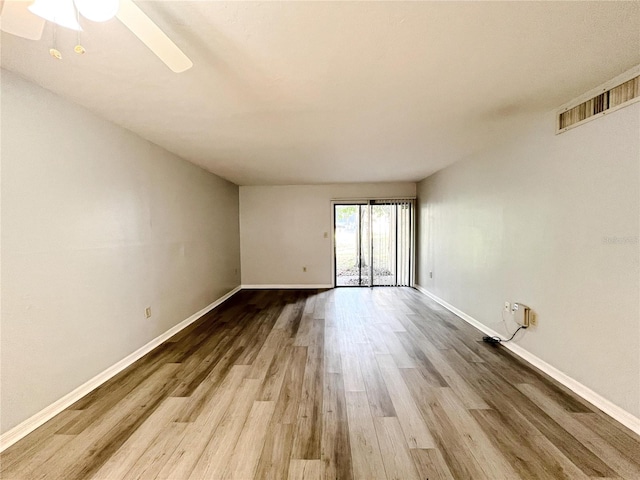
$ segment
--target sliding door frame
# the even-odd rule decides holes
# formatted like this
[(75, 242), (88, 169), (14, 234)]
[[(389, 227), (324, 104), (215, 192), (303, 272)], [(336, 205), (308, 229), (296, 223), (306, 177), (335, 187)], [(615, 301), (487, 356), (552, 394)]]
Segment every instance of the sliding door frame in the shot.
[[(331, 268), (332, 280), (332, 288), (336, 288), (337, 256), (337, 248), (335, 239), (336, 233), (336, 227), (335, 218), (336, 206), (345, 205), (347, 206), (356, 205), (360, 206), (369, 204), (369, 200), (357, 199), (352, 200), (347, 199), (345, 200), (331, 200), (331, 251), (332, 259), (331, 263), (332, 269)], [(361, 235), (361, 222), (360, 211), (358, 211), (358, 235)], [(359, 249), (358, 254), (359, 260), (361, 263), (361, 253), (362, 247), (360, 238), (359, 243)], [(359, 264), (359, 283), (361, 283), (362, 273), (362, 268)], [(360, 287), (363, 285), (350, 285), (346, 287)]]
[[(380, 197), (374, 198), (370, 197), (368, 198), (358, 198), (332, 199), (330, 203), (331, 248), (330, 255), (332, 256), (331, 261), (331, 266), (332, 288), (336, 288), (336, 274), (337, 266), (336, 243), (335, 238), (336, 230), (335, 217), (336, 205), (372, 205), (377, 201), (381, 201), (388, 200), (392, 202), (404, 200), (410, 202), (410, 241), (409, 278), (410, 276), (409, 286), (413, 288), (415, 284), (415, 233), (416, 197)], [(369, 271), (370, 285), (364, 287), (373, 288), (373, 262), (370, 261)], [(369, 240), (372, 243), (369, 246), (371, 253), (373, 246), (373, 237), (371, 234)], [(371, 208), (368, 208), (369, 215), (371, 218)], [(396, 280), (397, 278), (397, 260), (396, 262)], [(369, 228), (372, 227), (370, 217)], [(360, 236), (360, 223), (358, 228)], [(396, 231), (398, 227), (396, 221)], [(396, 247), (396, 256), (398, 255)], [(361, 284), (357, 286), (363, 287)], [(359, 224), (361, 220), (359, 217)]]

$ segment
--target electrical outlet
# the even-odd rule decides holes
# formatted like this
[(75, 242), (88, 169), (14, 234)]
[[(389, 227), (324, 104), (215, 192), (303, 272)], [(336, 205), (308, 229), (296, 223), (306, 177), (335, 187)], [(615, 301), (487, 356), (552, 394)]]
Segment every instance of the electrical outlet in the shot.
[(505, 312), (509, 313), (511, 308), (510, 302), (504, 302), (504, 308)]
[(305, 266), (302, 267), (303, 272), (307, 272), (307, 267)]
[(146, 318), (150, 318), (151, 316), (151, 307), (146, 307), (145, 310), (145, 316)]
[(526, 327), (530, 326), (530, 315), (531, 311), (529, 307), (525, 305), (517, 303), (513, 303), (511, 311), (514, 321), (519, 324)]
[(433, 278), (433, 273), (431, 270), (429, 273), (429, 278)]
[(537, 326), (538, 322), (537, 321), (537, 317), (534, 312), (530, 312), (529, 316), (529, 320), (530, 326)]

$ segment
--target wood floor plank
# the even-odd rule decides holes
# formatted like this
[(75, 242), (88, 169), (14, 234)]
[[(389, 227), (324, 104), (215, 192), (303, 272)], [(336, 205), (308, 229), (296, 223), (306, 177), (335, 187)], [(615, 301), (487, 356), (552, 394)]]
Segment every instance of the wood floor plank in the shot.
[(550, 463), (546, 461), (547, 459), (540, 455), (532, 437), (522, 435), (505, 425), (501, 414), (493, 410), (472, 410), (470, 413), (489, 438), (496, 448), (499, 449), (512, 466), (522, 478), (537, 478), (549, 480), (569, 480), (563, 475), (563, 471), (556, 462)]
[(328, 299), (327, 290), (318, 290), (314, 298), (315, 302), (313, 310), (313, 315), (314, 319), (319, 320), (324, 320), (326, 315), (325, 312)]
[[(133, 391), (120, 403), (118, 411), (109, 416), (103, 417), (101, 421), (90, 425), (68, 443), (66, 447), (47, 463), (39, 466), (33, 473), (33, 479), (49, 479), (63, 477), (70, 480), (90, 477), (107, 461), (157, 408), (165, 394), (174, 388), (176, 383), (174, 375), (180, 364), (165, 364), (141, 384), (140, 388)], [(149, 394), (155, 399), (148, 403)]]
[(111, 409), (115, 407), (134, 391), (142, 385), (156, 372), (158, 368), (166, 364), (169, 357), (173, 359), (178, 356), (178, 350), (174, 350), (172, 356), (170, 348), (163, 348), (164, 354), (153, 355), (153, 359), (147, 360), (136, 370), (130, 369), (126, 372), (121, 372), (120, 382), (108, 382), (86, 396), (100, 401), (92, 401), (86, 397), (75, 403), (74, 408), (81, 408), (80, 414), (60, 429), (56, 433), (77, 435), (109, 413)]
[(395, 417), (374, 417), (373, 420), (378, 440), (385, 469), (386, 476), (388, 480), (420, 480), (416, 469), (407, 444), (405, 440), (404, 433), (397, 418)]
[(419, 311), (419, 314), (408, 316), (407, 317), (425, 337), (428, 340), (429, 344), (440, 350), (451, 348), (451, 344), (447, 336), (440, 333), (442, 320), (437, 311), (432, 309), (428, 310)]
[(407, 330), (411, 336), (417, 340), (417, 344), (431, 364), (435, 367), (440, 376), (444, 379), (446, 384), (454, 390), (463, 401), (466, 407), (470, 409), (480, 409), (489, 407), (468, 382), (464, 380), (454, 366), (450, 365), (440, 350), (435, 347), (423, 333), (422, 330), (418, 329), (414, 327), (408, 327)]
[(272, 363), (278, 352), (286, 348), (288, 337), (287, 333), (281, 330), (277, 330), (273, 329), (267, 337), (255, 360), (254, 361), (248, 374), (248, 378), (251, 378), (263, 380), (267, 374)]
[(280, 393), (288, 369), (292, 360), (294, 350), (292, 344), (292, 339), (288, 338), (285, 343), (280, 346), (267, 370), (258, 395), (258, 401), (275, 401)]
[(233, 364), (243, 350), (243, 347), (238, 347), (230, 346), (230, 350), (222, 357), (211, 371), (208, 376), (203, 379), (201, 384), (193, 391), (190, 397), (186, 397), (187, 401), (184, 407), (179, 413), (174, 421), (190, 423), (195, 422), (203, 415), (207, 416), (211, 397), (216, 394), (224, 381), (229, 375), (231, 371), (240, 369), (247, 370), (246, 366), (236, 366)]
[(323, 414), (323, 420), (321, 446), (321, 458), (325, 463), (324, 478), (336, 480), (351, 480), (353, 476), (345, 393), (343, 378), (340, 374), (325, 372), (324, 383)]
[(394, 417), (397, 415), (383, 377), (380, 371), (376, 357), (372, 349), (370, 344), (360, 344), (358, 350), (358, 361), (364, 384), (372, 413), (374, 416), (383, 417)]
[(353, 470), (353, 477), (357, 480), (385, 480), (386, 476), (372, 416), (370, 411), (366, 392), (345, 392)]
[(404, 348), (397, 335), (387, 324), (377, 324), (376, 326), (378, 327), (386, 345), (396, 364), (400, 368), (415, 368), (418, 366), (416, 360), (407, 349)]
[(436, 443), (437, 448), (444, 460), (447, 468), (456, 479), (460, 478), (479, 479), (487, 478), (477, 461), (468, 449), (462, 435), (458, 432), (440, 404), (437, 397), (440, 387), (433, 387), (425, 383), (421, 374), (415, 369), (402, 369), (402, 375)]
[(186, 399), (181, 397), (170, 397), (163, 401), (153, 413), (140, 426), (127, 440), (103, 465), (92, 478), (94, 480), (102, 479), (107, 480), (115, 478), (123, 478), (126, 474), (140, 458), (143, 454), (152, 444), (156, 438), (172, 421), (176, 413), (184, 406)]
[[(406, 332), (406, 329), (400, 320), (394, 316), (394, 312), (392, 309), (388, 314), (384, 316), (384, 322), (388, 327), (390, 331), (396, 332)], [(398, 317), (399, 317), (403, 314), (399, 314)]]
[(297, 332), (295, 336), (294, 346), (310, 346), (310, 339), (313, 334), (314, 327), (315, 323), (312, 313), (304, 313), (301, 319), (299, 327)]
[(435, 448), (435, 442), (425, 423), (424, 419), (416, 405), (406, 384), (403, 379), (401, 374), (393, 359), (388, 355), (376, 355), (377, 361), (402, 428), (409, 448)]
[(421, 479), (438, 480), (456, 480), (450, 472), (442, 455), (438, 449), (411, 449), (410, 452), (419, 475)]
[(253, 405), (240, 435), (229, 464), (225, 477), (235, 480), (243, 480), (253, 478), (255, 473), (264, 444), (267, 431), (275, 406), (274, 401), (266, 402), (256, 401)]
[(321, 480), (324, 475), (324, 463), (320, 460), (308, 460), (294, 459), (290, 461), (288, 477), (289, 480)]
[[(501, 391), (504, 398), (508, 398), (512, 404), (518, 405), (518, 410), (530, 424), (554, 444), (573, 464), (577, 466), (588, 476), (615, 476), (614, 472), (581, 442), (568, 432), (535, 403), (524, 394), (514, 385), (502, 385)], [(484, 367), (478, 366), (487, 372), (485, 378), (489, 385), (500, 385), (499, 380), (493, 379), (490, 371)]]
[(308, 349), (297, 420), (292, 452), (292, 459), (320, 459), (321, 451), (322, 413), (323, 390), (322, 386), (323, 378), (322, 366), (324, 357), (322, 346), (308, 346)]
[(361, 368), (357, 353), (346, 352), (341, 355), (341, 362), (345, 387), (345, 391), (365, 391), (366, 389), (363, 376), (361, 370)]
[(255, 379), (244, 379), (241, 384), (236, 398), (229, 407), (208, 443), (190, 475), (189, 479), (214, 478), (222, 478), (244, 425), (260, 387), (260, 381)]
[[(204, 341), (185, 359), (181, 362), (182, 366), (176, 376), (180, 381), (176, 387), (171, 393), (172, 396), (179, 397), (188, 397), (192, 396), (195, 390), (202, 387), (204, 379), (209, 377), (220, 361), (225, 355), (229, 356), (229, 348), (233, 345), (233, 341), (238, 337), (239, 329), (232, 335), (211, 335)], [(244, 349), (240, 349), (237, 356), (239, 357), (244, 351)]]
[[(614, 472), (603, 471), (598, 473), (613, 477), (617, 474), (625, 478), (640, 478), (640, 465), (627, 458), (595, 433), (575, 419), (565, 410), (535, 387), (527, 384), (521, 384), (517, 387), (570, 434), (577, 439)], [(636, 456), (640, 457), (640, 450)]]
[(340, 342), (338, 334), (338, 330), (335, 326), (326, 324), (328, 320), (325, 320), (325, 335), (324, 344), (325, 348), (324, 353), (324, 371), (327, 373), (333, 373), (342, 374), (343, 372), (340, 351)]
[(602, 416), (595, 413), (571, 413), (571, 416), (575, 418), (592, 431), (598, 435), (624, 455), (630, 460), (637, 464), (640, 464), (640, 455), (638, 447), (638, 442), (640, 441), (640, 437), (632, 432), (621, 429), (612, 421)]
[(273, 422), (273, 417), (268, 429), (256, 473), (255, 478), (263, 480), (280, 480), (288, 477), (288, 472), (295, 428), (295, 424), (288, 424)]
[(384, 339), (383, 333), (373, 324), (366, 324), (364, 329), (366, 338), (370, 344), (374, 354), (389, 354), (390, 352)]
[(309, 295), (306, 300), (303, 311), (303, 315), (311, 315), (312, 317), (318, 297), (317, 295), (316, 295)]
[(470, 450), (469, 445), (464, 436), (464, 432), (460, 431), (448, 415), (445, 409), (436, 395), (436, 399), (432, 399), (428, 405), (424, 405), (424, 414), (428, 424), (436, 439), (437, 447), (442, 454), (448, 468), (455, 478), (495, 480), (493, 475), (488, 475), (478, 460), (476, 455)]
[(179, 444), (185, 433), (186, 428), (188, 424), (174, 422), (168, 424), (156, 437), (145, 451), (123, 477), (109, 477), (112, 478), (123, 478), (123, 480), (144, 480), (156, 477), (168, 460)]
[(640, 478), (640, 437), (501, 347), (481, 343), (482, 333), (428, 298), (410, 288), (347, 288), (326, 290), (242, 290), (1, 454), (0, 478), (11, 480), (119, 480), (136, 478), (166, 480), (318, 478), (336, 480), (366, 479), (493, 480), (504, 478), (571, 480)]
[[(545, 460), (545, 465), (552, 465), (550, 470), (553, 474), (553, 479), (580, 480), (585, 480), (589, 478), (588, 476), (545, 436), (533, 436), (530, 439), (538, 455)], [(537, 476), (542, 476), (538, 471)]]
[(276, 330), (284, 330), (288, 332), (291, 337), (292, 327), (296, 311), (295, 313), (294, 304), (288, 304), (283, 307), (275, 323), (273, 328)]
[(35, 476), (34, 470), (40, 466), (48, 462), (76, 436), (72, 435), (63, 435), (55, 434), (39, 444), (38, 448), (33, 450), (27, 461), (13, 463), (10, 465), (2, 465), (2, 474), (0, 474), (0, 478), (8, 480), (13, 479), (29, 479)]
[(250, 367), (242, 365), (233, 367), (218, 389), (212, 393), (206, 401), (201, 415), (186, 427), (185, 434), (167, 462), (157, 475), (158, 479), (170, 480), (176, 478), (187, 478), (192, 471), (223, 417), (231, 404), (235, 399), (239, 388)]
[(61, 427), (72, 421), (80, 415), (83, 411), (77, 410), (67, 409), (56, 416), (47, 422), (23, 439), (9, 447), (0, 454), (0, 478), (4, 475), (6, 470), (14, 467), (18, 464), (17, 468), (24, 468), (24, 463), (28, 463), (29, 459), (38, 454), (38, 452), (44, 448), (44, 443), (49, 443), (54, 436), (59, 431)]
[(290, 333), (291, 337), (295, 337), (298, 331), (302, 317), (306, 301), (306, 296), (299, 296), (296, 300), (291, 309), (287, 323), (286, 330)]
[(245, 334), (240, 339), (240, 344), (243, 348), (241, 354), (236, 361), (235, 364), (240, 365), (252, 365), (263, 345), (272, 328), (268, 321), (270, 315), (264, 314), (260, 314), (254, 323), (247, 325)]
[(425, 379), (431, 384), (437, 387), (445, 387), (449, 386), (446, 381), (419, 347), (415, 338), (411, 336), (408, 332), (396, 334), (406, 350), (411, 352), (412, 357), (416, 359), (418, 369), (419, 369)]
[(255, 379), (244, 379), (238, 391), (237, 396), (230, 406), (216, 429), (215, 434), (208, 443), (190, 475), (189, 479), (222, 478), (231, 457), (240, 434), (256, 397), (260, 381)]
[(298, 413), (304, 379), (307, 360), (307, 351), (308, 347), (292, 347), (292, 355), (291, 360), (288, 364), (280, 391), (276, 401), (276, 408), (274, 414), (276, 421), (282, 423), (295, 424), (298, 417)]
[(462, 435), (465, 442), (470, 450), (489, 478), (509, 480), (518, 478), (517, 474), (513, 468), (504, 457), (501, 452), (494, 448), (484, 432), (466, 409), (460, 400), (450, 388), (443, 388), (438, 391), (437, 398), (454, 426)]

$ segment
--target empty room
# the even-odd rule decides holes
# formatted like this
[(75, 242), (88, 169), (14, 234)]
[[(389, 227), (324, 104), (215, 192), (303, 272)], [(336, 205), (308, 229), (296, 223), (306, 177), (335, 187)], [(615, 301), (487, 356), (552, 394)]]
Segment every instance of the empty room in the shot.
[(0, 0), (1, 58), (0, 101), (0, 478), (4, 480), (121, 480), (314, 479), (355, 480), (640, 479), (640, 2), (331, 1), (55, 0)]

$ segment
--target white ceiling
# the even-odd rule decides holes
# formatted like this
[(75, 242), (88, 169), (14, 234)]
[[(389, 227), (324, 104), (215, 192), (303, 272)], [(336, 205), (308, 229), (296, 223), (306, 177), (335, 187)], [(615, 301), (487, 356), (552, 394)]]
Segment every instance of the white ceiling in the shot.
[(391, 181), (416, 181), (503, 138), (527, 116), (554, 108), (640, 63), (640, 2), (264, 2), (142, 1), (137, 4), (193, 59), (194, 67), (181, 75), (172, 73), (116, 19), (100, 25), (85, 22), (81, 40), (88, 53), (81, 57), (72, 53), (76, 33), (58, 28), (57, 43), (65, 58), (58, 62), (48, 55), (54, 32), (49, 24), (39, 43), (2, 33), (2, 65), (197, 164), (240, 185)]

